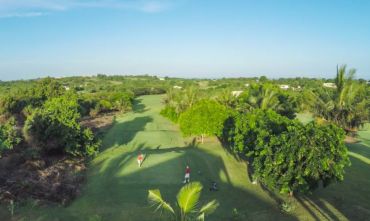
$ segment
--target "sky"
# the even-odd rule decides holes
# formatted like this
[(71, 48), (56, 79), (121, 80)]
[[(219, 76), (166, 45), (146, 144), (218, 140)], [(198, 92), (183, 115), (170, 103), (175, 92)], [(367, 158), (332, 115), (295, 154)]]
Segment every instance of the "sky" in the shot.
[(216, 78), (227, 77), (248, 77), (265, 75), (270, 78), (289, 77), (309, 77), (334, 78), (336, 70), (336, 65), (347, 64), (348, 68), (357, 68), (357, 78), (370, 79), (370, 1), (364, 0), (204, 0), (0, 0), (0, 80), (28, 79), (49, 76), (67, 76), (105, 74), (147, 74), (160, 76)]

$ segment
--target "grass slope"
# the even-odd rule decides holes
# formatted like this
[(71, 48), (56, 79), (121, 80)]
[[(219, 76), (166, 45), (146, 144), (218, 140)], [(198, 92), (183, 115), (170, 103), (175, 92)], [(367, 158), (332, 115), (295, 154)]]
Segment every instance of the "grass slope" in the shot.
[[(32, 202), (17, 209), (14, 220), (82, 220), (136, 221), (155, 220), (160, 220), (147, 203), (147, 189), (159, 188), (164, 198), (173, 205), (177, 191), (181, 188), (185, 167), (188, 163), (192, 170), (191, 179), (202, 182), (205, 187), (202, 194), (201, 200), (217, 199), (221, 204), (215, 213), (206, 220), (331, 220), (364, 219), (370, 217), (370, 152), (370, 146), (367, 142), (350, 145), (352, 167), (348, 168), (344, 183), (334, 184), (328, 188), (315, 191), (313, 195), (306, 197), (301, 197), (295, 202), (296, 210), (291, 214), (283, 214), (279, 209), (280, 195), (267, 191), (256, 185), (252, 185), (247, 174), (247, 165), (243, 162), (239, 162), (230, 154), (222, 148), (218, 141), (212, 138), (207, 140), (204, 145), (199, 145), (192, 140), (183, 139), (176, 125), (159, 115), (162, 96), (144, 96), (136, 100), (134, 111), (116, 120), (115, 124), (106, 134), (103, 141), (103, 151), (91, 162), (86, 185), (82, 195), (66, 208), (51, 206), (32, 206)], [(139, 151), (143, 152), (146, 156), (142, 169), (137, 167), (136, 157)], [(219, 183), (220, 192), (211, 192), (207, 189), (213, 180)], [(238, 211), (240, 219), (232, 219), (232, 212), (235, 207)], [(0, 220), (6, 220), (6, 212), (3, 208), (0, 212)]]

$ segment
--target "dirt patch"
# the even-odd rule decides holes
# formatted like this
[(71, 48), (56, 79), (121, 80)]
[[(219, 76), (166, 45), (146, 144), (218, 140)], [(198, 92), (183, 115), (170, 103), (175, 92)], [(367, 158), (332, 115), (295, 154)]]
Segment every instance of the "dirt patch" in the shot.
[(101, 115), (93, 118), (91, 117), (87, 117), (83, 119), (82, 120), (80, 123), (82, 126), (90, 128), (94, 133), (99, 133), (97, 132), (103, 131), (110, 127), (115, 121), (115, 115), (116, 117), (117, 113), (108, 113), (110, 114)]
[(80, 158), (50, 157), (30, 160), (25, 157), (18, 154), (14, 154), (0, 160), (0, 201), (5, 202), (9, 202), (10, 200), (19, 201), (30, 198), (36, 199), (42, 202), (53, 202), (65, 205), (79, 195), (85, 179), (85, 172), (86, 168), (84, 159)]

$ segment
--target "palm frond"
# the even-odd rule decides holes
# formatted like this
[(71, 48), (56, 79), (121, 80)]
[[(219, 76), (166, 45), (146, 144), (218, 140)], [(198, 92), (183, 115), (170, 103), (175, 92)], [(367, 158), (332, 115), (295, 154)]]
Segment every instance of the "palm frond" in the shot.
[(203, 206), (202, 207), (200, 210), (200, 213), (207, 215), (211, 214), (216, 210), (219, 205), (219, 203), (215, 200), (213, 200), (209, 202)]
[(161, 210), (161, 211), (169, 213), (173, 215), (175, 215), (175, 211), (174, 210), (169, 203), (168, 203), (163, 199), (159, 190), (157, 189), (153, 189), (155, 190), (149, 190), (148, 193), (148, 200), (151, 206), (155, 207), (155, 211)]
[(183, 213), (186, 214), (192, 213), (196, 212), (196, 207), (199, 203), (200, 193), (203, 187), (199, 182), (193, 182), (186, 185), (180, 189), (179, 193), (177, 195), (177, 202)]

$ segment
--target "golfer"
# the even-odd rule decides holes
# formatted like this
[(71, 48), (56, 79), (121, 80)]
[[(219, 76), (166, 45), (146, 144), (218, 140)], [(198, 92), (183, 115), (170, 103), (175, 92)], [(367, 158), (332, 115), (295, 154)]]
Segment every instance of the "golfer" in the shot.
[(142, 153), (140, 152), (137, 159), (138, 165), (140, 168), (141, 166), (143, 161), (143, 157), (144, 158)]
[(187, 164), (185, 171), (185, 178), (184, 183), (189, 183), (190, 181), (190, 173), (191, 171), (189, 166)]

